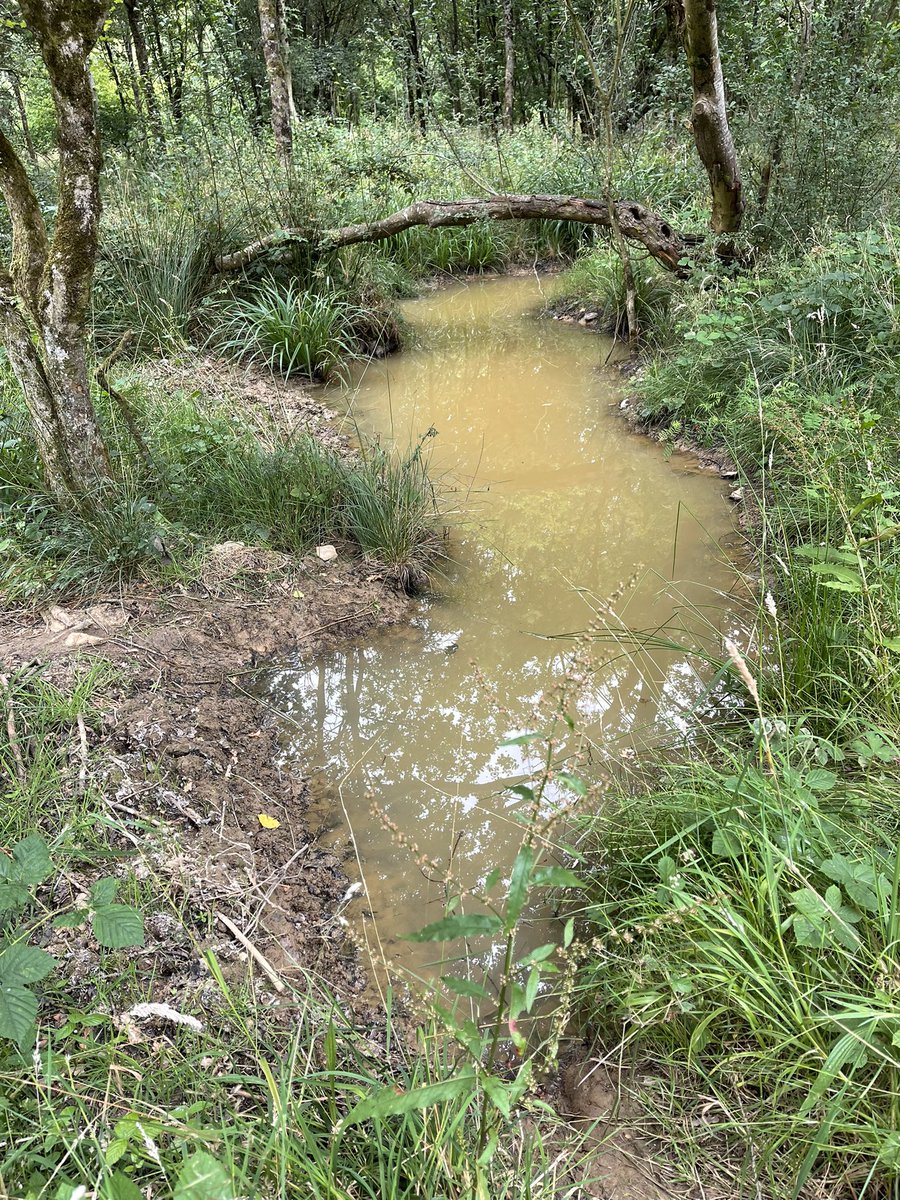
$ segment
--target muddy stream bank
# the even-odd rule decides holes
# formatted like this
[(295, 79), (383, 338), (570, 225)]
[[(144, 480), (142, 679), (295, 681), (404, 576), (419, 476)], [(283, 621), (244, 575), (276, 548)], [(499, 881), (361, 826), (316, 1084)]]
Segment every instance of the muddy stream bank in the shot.
[[(623, 388), (618, 370), (606, 364), (610, 342), (581, 328), (536, 317), (545, 298), (540, 278), (522, 277), (472, 281), (441, 290), (404, 306), (415, 348), (361, 369), (349, 389), (331, 390), (327, 402), (362, 432), (406, 446), (433, 428), (431, 467), (461, 511), (451, 538), (451, 558), (429, 594), (416, 602), (411, 623), (380, 628), (319, 655), (294, 654), (276, 660), (264, 686), (264, 700), (275, 714), (283, 763), (314, 773), (312, 824), (363, 887), (344, 913), (371, 945), (416, 973), (431, 974), (434, 949), (398, 940), (441, 914), (445, 890), (427, 878), (372, 809), (372, 803), (430, 859), (452, 861), (464, 883), (477, 883), (495, 866), (508, 871), (520, 838), (515, 799), (502, 789), (528, 772), (522, 748), (498, 748), (505, 738), (534, 728), (541, 695), (565, 674), (575, 636), (597, 619), (639, 630), (666, 628), (687, 641), (717, 628), (733, 577), (726, 548), (735, 528), (725, 486), (686, 454), (666, 459), (658, 446), (630, 430), (617, 411)], [(597, 643), (595, 673), (578, 702), (579, 735), (598, 758), (625, 757), (665, 729), (679, 728), (706, 684), (688, 653), (646, 650), (633, 657)]]

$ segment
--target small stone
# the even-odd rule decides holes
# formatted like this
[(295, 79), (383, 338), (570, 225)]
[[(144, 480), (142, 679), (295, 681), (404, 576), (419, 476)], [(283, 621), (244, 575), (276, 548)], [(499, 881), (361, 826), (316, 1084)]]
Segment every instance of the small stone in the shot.
[(618, 406), (620, 410), (627, 410), (630, 406), (630, 400), (627, 398), (623, 398), (620, 402)]
[(316, 547), (315, 553), (320, 560), (327, 562), (337, 559), (338, 555), (336, 548), (332, 545), (329, 544)]
[(729, 499), (737, 504), (743, 500), (743, 489), (739, 487), (734, 490), (729, 494)]
[(589, 323), (597, 320), (599, 315), (596, 311), (586, 312), (583, 319), (587, 323)]
[(102, 636), (94, 635), (79, 631), (74, 631), (65, 638), (64, 646), (72, 648), (101, 645), (105, 639)]
[(721, 468), (719, 472), (722, 479), (733, 479), (738, 477), (738, 470), (731, 468)]

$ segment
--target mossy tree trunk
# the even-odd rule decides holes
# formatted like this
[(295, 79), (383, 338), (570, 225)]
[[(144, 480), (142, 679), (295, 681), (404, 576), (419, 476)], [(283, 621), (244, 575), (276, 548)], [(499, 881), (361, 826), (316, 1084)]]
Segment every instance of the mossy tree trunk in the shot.
[(715, 233), (733, 233), (739, 229), (744, 207), (738, 159), (727, 118), (723, 75), (718, 45), (716, 0), (684, 0), (686, 52), (692, 80), (694, 100), (691, 115), (691, 120), (696, 147), (709, 179), (711, 191), (711, 227)]
[(514, 26), (513, 21), (513, 0), (503, 0), (504, 73), (503, 122), (504, 127), (509, 133), (513, 127), (514, 105), (515, 58)]
[(257, 0), (263, 53), (269, 85), (271, 109), (271, 122), (276, 145), (283, 162), (289, 165), (292, 155), (292, 122), (296, 116), (293, 97), (292, 82), (283, 9), (280, 0)]
[(59, 498), (87, 500), (95, 494), (98, 484), (110, 477), (109, 459), (91, 401), (87, 351), (86, 321), (96, 258), (101, 203), (99, 187), (101, 156), (88, 58), (100, 34), (107, 9), (107, 0), (20, 0), (21, 14), (39, 46), (51, 88), (58, 129), (58, 176), (55, 226), (51, 238), (29, 177), (8, 136), (0, 129), (0, 185), (13, 230), (12, 252), (8, 270), (0, 270), (0, 333), (29, 410), (47, 482)]

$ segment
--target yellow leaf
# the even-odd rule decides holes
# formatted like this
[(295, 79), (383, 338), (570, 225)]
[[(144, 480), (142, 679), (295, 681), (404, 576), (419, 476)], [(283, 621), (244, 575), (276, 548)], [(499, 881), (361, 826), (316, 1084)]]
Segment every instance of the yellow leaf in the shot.
[(266, 829), (276, 829), (280, 827), (280, 821), (270, 815), (263, 813), (258, 813), (258, 819), (261, 826)]

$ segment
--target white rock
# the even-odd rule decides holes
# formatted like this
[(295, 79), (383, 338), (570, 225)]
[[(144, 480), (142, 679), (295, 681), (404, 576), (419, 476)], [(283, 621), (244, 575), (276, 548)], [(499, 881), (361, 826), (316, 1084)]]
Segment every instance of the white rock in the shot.
[(743, 489), (739, 487), (731, 492), (729, 498), (734, 502), (741, 502), (743, 498)]
[(331, 544), (316, 547), (315, 553), (320, 560), (327, 562), (335, 560), (338, 556), (336, 548)]

